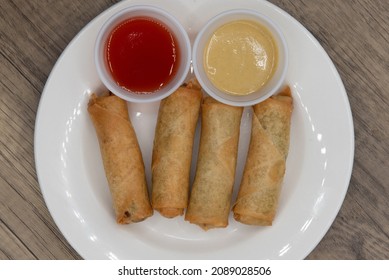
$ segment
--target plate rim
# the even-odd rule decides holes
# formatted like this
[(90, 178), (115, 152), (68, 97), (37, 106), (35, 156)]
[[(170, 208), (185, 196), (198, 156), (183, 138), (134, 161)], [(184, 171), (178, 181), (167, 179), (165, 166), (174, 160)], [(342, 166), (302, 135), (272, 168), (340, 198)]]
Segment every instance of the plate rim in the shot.
[[(47, 95), (49, 94), (48, 89), (52, 78), (68, 50), (79, 38), (85, 34), (86, 30), (102, 17), (114, 9), (120, 6), (124, 8), (128, 6), (134, 5), (131, 0), (127, 1), (119, 2), (111, 6), (102, 12), (84, 26), (69, 43), (58, 58), (48, 77), (42, 92), (39, 102), (36, 116), (34, 134), (34, 151), (35, 165), (38, 181), (46, 206), (49, 211), (51, 216), (61, 233), (67, 241), (82, 258), (87, 259), (86, 254), (77, 248), (76, 243), (71, 237), (69, 233), (64, 230), (62, 224), (53, 213), (52, 203), (49, 200), (47, 191), (43, 186), (42, 175), (38, 163), (40, 155), (38, 153), (37, 143), (39, 136), (39, 124), (42, 117), (43, 106)], [(342, 188), (343, 192), (339, 197), (340, 202), (337, 206), (332, 219), (328, 220), (320, 237), (316, 238), (317, 242), (309, 247), (312, 247), (302, 254), (302, 258), (304, 258), (310, 254), (316, 247), (327, 233), (337, 216), (342, 206), (347, 193), (352, 175), (355, 153), (355, 139), (354, 126), (351, 108), (348, 98), (347, 93), (342, 80), (331, 58), (316, 38), (297, 20), (288, 13), (277, 6), (266, 1), (262, 1), (262, 3), (269, 6), (285, 16), (294, 23), (299, 25), (299, 27), (303, 29), (305, 33), (320, 50), (326, 55), (326, 59), (330, 62), (331, 72), (335, 74), (336, 79), (342, 93), (342, 99), (347, 106), (343, 107), (347, 116), (347, 123), (349, 124), (350, 134), (350, 157), (347, 166), (348, 167), (347, 174), (344, 178), (346, 187)], [(259, 2), (262, 0), (257, 0), (254, 2)]]

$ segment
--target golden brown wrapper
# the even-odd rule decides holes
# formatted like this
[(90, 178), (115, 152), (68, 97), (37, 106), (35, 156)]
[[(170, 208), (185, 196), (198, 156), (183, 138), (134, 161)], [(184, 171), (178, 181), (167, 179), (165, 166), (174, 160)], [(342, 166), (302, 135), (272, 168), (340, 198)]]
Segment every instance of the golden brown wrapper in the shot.
[(185, 86), (181, 86), (178, 90), (168, 97), (161, 101), (155, 133), (152, 161), (152, 207), (167, 218), (172, 218), (183, 214), (188, 204), (190, 172), (191, 166), (193, 144), (196, 127), (198, 120), (202, 96), (201, 90), (192, 83)]
[(98, 97), (93, 93), (88, 105), (88, 111), (94, 125), (98, 139), (104, 167), (112, 198), (117, 223), (124, 224), (141, 221), (153, 214), (149, 199), (145, 175), (144, 163), (135, 132), (128, 115), (127, 102), (116, 96), (112, 95)]
[(228, 225), (228, 218), (230, 211), (231, 199), (235, 176), (241, 119), (243, 107), (234, 107), (220, 103), (210, 97), (206, 97), (202, 105), (202, 118), (200, 143), (196, 173), (194, 182), (192, 189), (188, 208), (185, 216), (185, 220), (198, 225), (205, 230), (212, 228), (225, 227)]
[(252, 129), (250, 143), (247, 158), (237, 199), (233, 207), (234, 218), (241, 223), (252, 225), (260, 225), (267, 226), (272, 225), (278, 205), (278, 201), (281, 187), (285, 172), (286, 160), (288, 154), (290, 138), (290, 126), (293, 103), (290, 88), (287, 87), (277, 95), (269, 98), (253, 107)]

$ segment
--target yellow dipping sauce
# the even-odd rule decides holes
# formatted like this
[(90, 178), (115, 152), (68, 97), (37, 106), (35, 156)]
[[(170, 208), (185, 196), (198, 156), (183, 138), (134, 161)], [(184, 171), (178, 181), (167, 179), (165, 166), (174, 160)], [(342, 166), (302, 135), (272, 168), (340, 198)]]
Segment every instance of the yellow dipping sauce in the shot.
[(278, 60), (278, 53), (276, 43), (270, 31), (264, 26), (256, 22), (248, 20), (237, 20), (226, 24), (218, 28), (211, 37), (205, 49), (204, 58), (204, 63), (205, 71), (215, 87), (229, 94), (236, 95), (247, 95), (256, 91), (262, 87), (273, 75), (277, 66)]

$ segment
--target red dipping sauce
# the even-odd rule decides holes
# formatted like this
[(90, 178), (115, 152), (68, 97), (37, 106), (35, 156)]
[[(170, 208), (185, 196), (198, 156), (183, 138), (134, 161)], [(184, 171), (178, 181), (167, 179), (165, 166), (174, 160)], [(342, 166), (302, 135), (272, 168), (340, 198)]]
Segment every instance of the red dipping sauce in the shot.
[(177, 71), (179, 58), (179, 49), (175, 38), (168, 28), (158, 21), (151, 18), (144, 17), (128, 19), (121, 23), (113, 30), (108, 38), (106, 49), (106, 57), (111, 74), (118, 85), (127, 90), (138, 93), (151, 93), (158, 90), (168, 83), (173, 78)]

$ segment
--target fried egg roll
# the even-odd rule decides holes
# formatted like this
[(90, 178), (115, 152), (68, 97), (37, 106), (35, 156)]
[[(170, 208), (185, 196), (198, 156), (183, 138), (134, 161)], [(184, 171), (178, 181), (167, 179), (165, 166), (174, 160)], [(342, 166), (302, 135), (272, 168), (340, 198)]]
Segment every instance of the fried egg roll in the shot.
[(202, 105), (201, 133), (197, 167), (188, 208), (185, 216), (185, 220), (198, 225), (205, 230), (220, 227), (226, 227), (228, 224), (228, 219), (229, 215), (236, 168), (241, 117), (243, 111), (243, 107), (234, 107), (220, 103), (210, 97), (206, 97)]
[(178, 90), (168, 97), (162, 100), (160, 104), (155, 134), (152, 159), (152, 207), (162, 215), (168, 218), (172, 218), (183, 214), (188, 204), (190, 172), (191, 167), (192, 153), (195, 132), (198, 120), (202, 96), (201, 89), (192, 83), (185, 86), (181, 86)]
[(254, 225), (271, 226), (274, 219), (278, 205), (280, 191), (285, 172), (286, 160), (288, 154), (290, 138), (290, 125), (293, 106), (292, 98), (290, 88), (286, 87), (281, 93), (253, 106), (253, 112), (251, 138), (247, 157), (242, 179), (236, 201), (233, 207), (234, 218), (238, 221), (245, 224)]
[(98, 139), (105, 172), (113, 202), (113, 207), (115, 211), (117, 224), (125, 224), (142, 221), (153, 214), (149, 199), (145, 174), (145, 170), (142, 156), (135, 132), (128, 115), (127, 102), (116, 96), (112, 95), (98, 97), (93, 93), (88, 105), (88, 111), (94, 125)]

